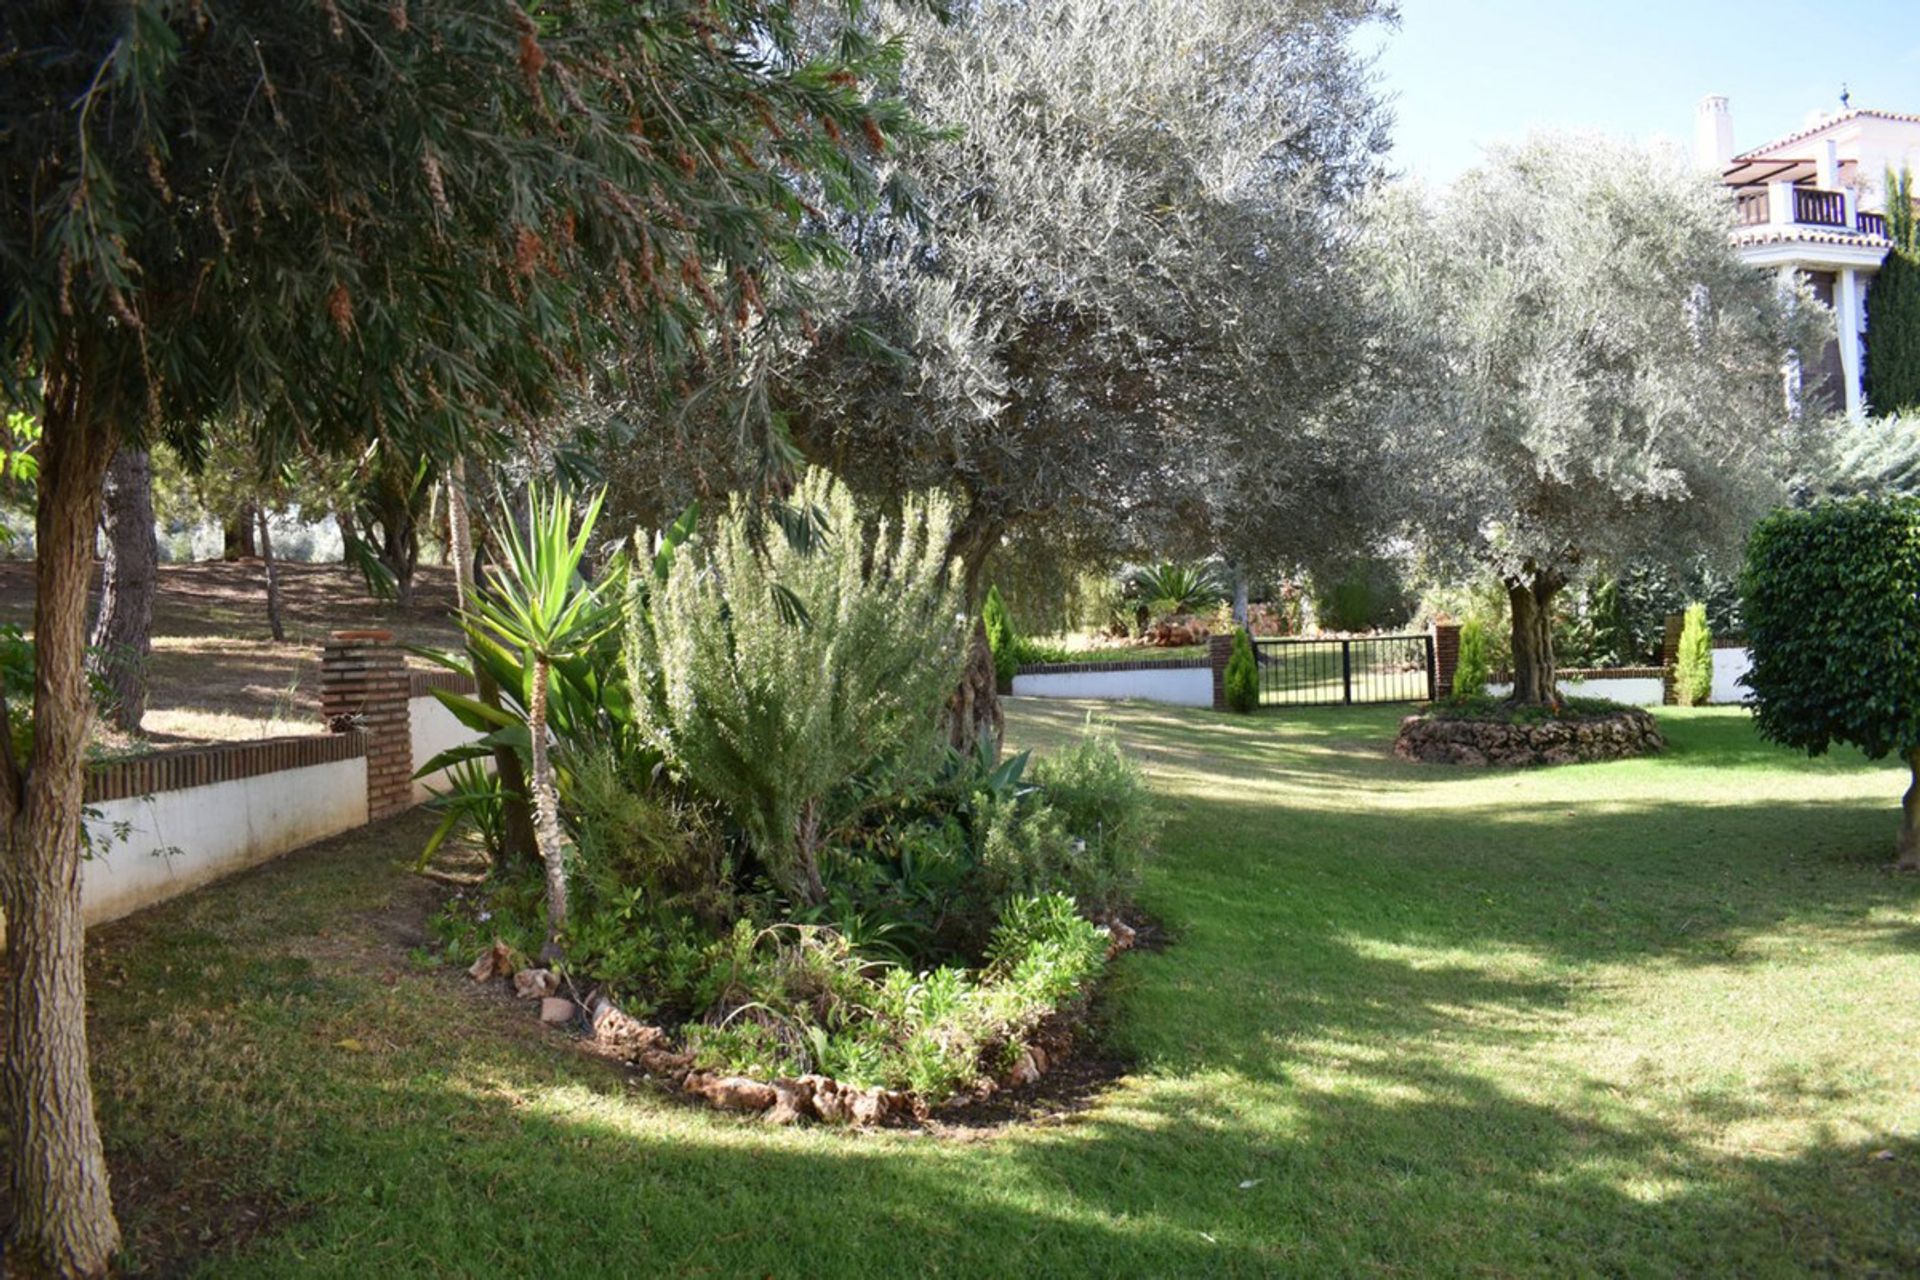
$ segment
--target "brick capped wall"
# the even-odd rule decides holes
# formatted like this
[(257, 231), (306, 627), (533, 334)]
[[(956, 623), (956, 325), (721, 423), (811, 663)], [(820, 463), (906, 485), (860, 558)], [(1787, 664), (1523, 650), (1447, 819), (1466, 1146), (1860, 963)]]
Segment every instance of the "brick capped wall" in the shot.
[(412, 802), (412, 756), (408, 702), (413, 686), (401, 652), (394, 644), (391, 633), (383, 631), (345, 631), (333, 633), (322, 651), (321, 710), (329, 731), (338, 734), (357, 730), (365, 735), (369, 820), (378, 820), (406, 809)]
[(134, 758), (97, 765), (89, 770), (85, 791), (86, 803), (95, 804), (236, 780), (355, 758), (365, 752), (366, 735), (354, 728), (338, 734), (289, 737), (162, 750)]
[(1207, 666), (1211, 669), (1213, 709), (1221, 711), (1229, 710), (1225, 688), (1225, 673), (1232, 651), (1232, 633), (1224, 635), (1215, 634), (1209, 637)]
[(1434, 686), (1435, 696), (1445, 698), (1453, 693), (1454, 678), (1459, 659), (1461, 624), (1453, 621), (1435, 621), (1433, 625), (1434, 653)]

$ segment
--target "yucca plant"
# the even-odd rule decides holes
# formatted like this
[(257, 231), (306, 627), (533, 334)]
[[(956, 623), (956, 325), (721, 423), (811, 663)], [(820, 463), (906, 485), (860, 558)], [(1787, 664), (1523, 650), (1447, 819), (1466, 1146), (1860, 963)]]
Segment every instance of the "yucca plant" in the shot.
[(565, 855), (548, 722), (554, 664), (571, 662), (587, 654), (619, 624), (625, 564), (617, 560), (595, 583), (581, 572), (605, 494), (595, 493), (577, 517), (571, 496), (536, 485), (529, 492), (526, 526), (518, 528), (510, 512), (503, 513), (498, 528), (513, 531), (501, 539), (505, 563), (488, 566), (486, 586), (463, 604), (463, 625), (478, 639), (490, 639), (521, 654), (528, 678), (527, 730), (536, 841), (545, 870), (548, 905), (548, 940), (542, 955), (550, 959), (558, 955), (558, 939), (566, 924), (568, 903)]

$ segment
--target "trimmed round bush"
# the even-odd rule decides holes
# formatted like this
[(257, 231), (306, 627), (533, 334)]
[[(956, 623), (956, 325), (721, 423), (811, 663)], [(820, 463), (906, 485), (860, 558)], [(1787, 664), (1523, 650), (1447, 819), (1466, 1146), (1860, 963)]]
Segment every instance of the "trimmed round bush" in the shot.
[(1247, 629), (1241, 628), (1234, 633), (1231, 652), (1224, 674), (1224, 688), (1227, 704), (1232, 711), (1249, 714), (1259, 706), (1260, 696), (1258, 665)]
[(1898, 851), (1901, 866), (1920, 869), (1920, 499), (1861, 499), (1777, 512), (1760, 523), (1750, 538), (1741, 588), (1752, 667), (1744, 681), (1752, 692), (1758, 730), (1768, 739), (1820, 756), (1836, 743), (1851, 744), (1875, 760), (1899, 752), (1914, 773), (1914, 786), (1907, 792)]

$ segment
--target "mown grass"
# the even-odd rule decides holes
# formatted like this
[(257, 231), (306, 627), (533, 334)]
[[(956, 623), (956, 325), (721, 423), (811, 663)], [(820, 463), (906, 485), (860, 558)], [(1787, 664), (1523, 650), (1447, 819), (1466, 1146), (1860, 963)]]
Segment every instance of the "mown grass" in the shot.
[[(397, 869), (426, 829), (416, 817), (298, 856), (100, 933), (92, 961), (97, 1085), (139, 1268), (196, 1263), (213, 1274), (871, 1275), (1242, 1274), (1910, 1274), (1920, 1267), (1920, 883), (1887, 873), (1899, 776), (1856, 759), (1798, 760), (1759, 744), (1737, 710), (1663, 714), (1674, 746), (1664, 759), (1523, 773), (1445, 771), (1392, 760), (1392, 710), (1330, 710), (1245, 717), (1121, 707), (1106, 714), (1151, 770), (1172, 822), (1144, 896), (1176, 943), (1120, 961), (1108, 1007), (1111, 1043), (1138, 1063), (1090, 1112), (978, 1141), (770, 1128), (681, 1106), (567, 1051), (521, 1008), (476, 996), (457, 973), (408, 957), (426, 892)], [(1042, 746), (1077, 727), (1081, 707), (1021, 702), (1009, 718), (1016, 741)]]

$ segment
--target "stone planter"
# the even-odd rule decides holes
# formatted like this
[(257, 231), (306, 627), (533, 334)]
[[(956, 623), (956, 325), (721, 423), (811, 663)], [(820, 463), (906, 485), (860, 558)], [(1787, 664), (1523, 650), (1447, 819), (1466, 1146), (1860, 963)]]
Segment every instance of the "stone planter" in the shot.
[(1394, 748), (1396, 757), (1424, 763), (1478, 766), (1533, 766), (1622, 759), (1657, 754), (1666, 744), (1652, 716), (1639, 708), (1624, 708), (1600, 715), (1526, 723), (1416, 715), (1403, 719)]

